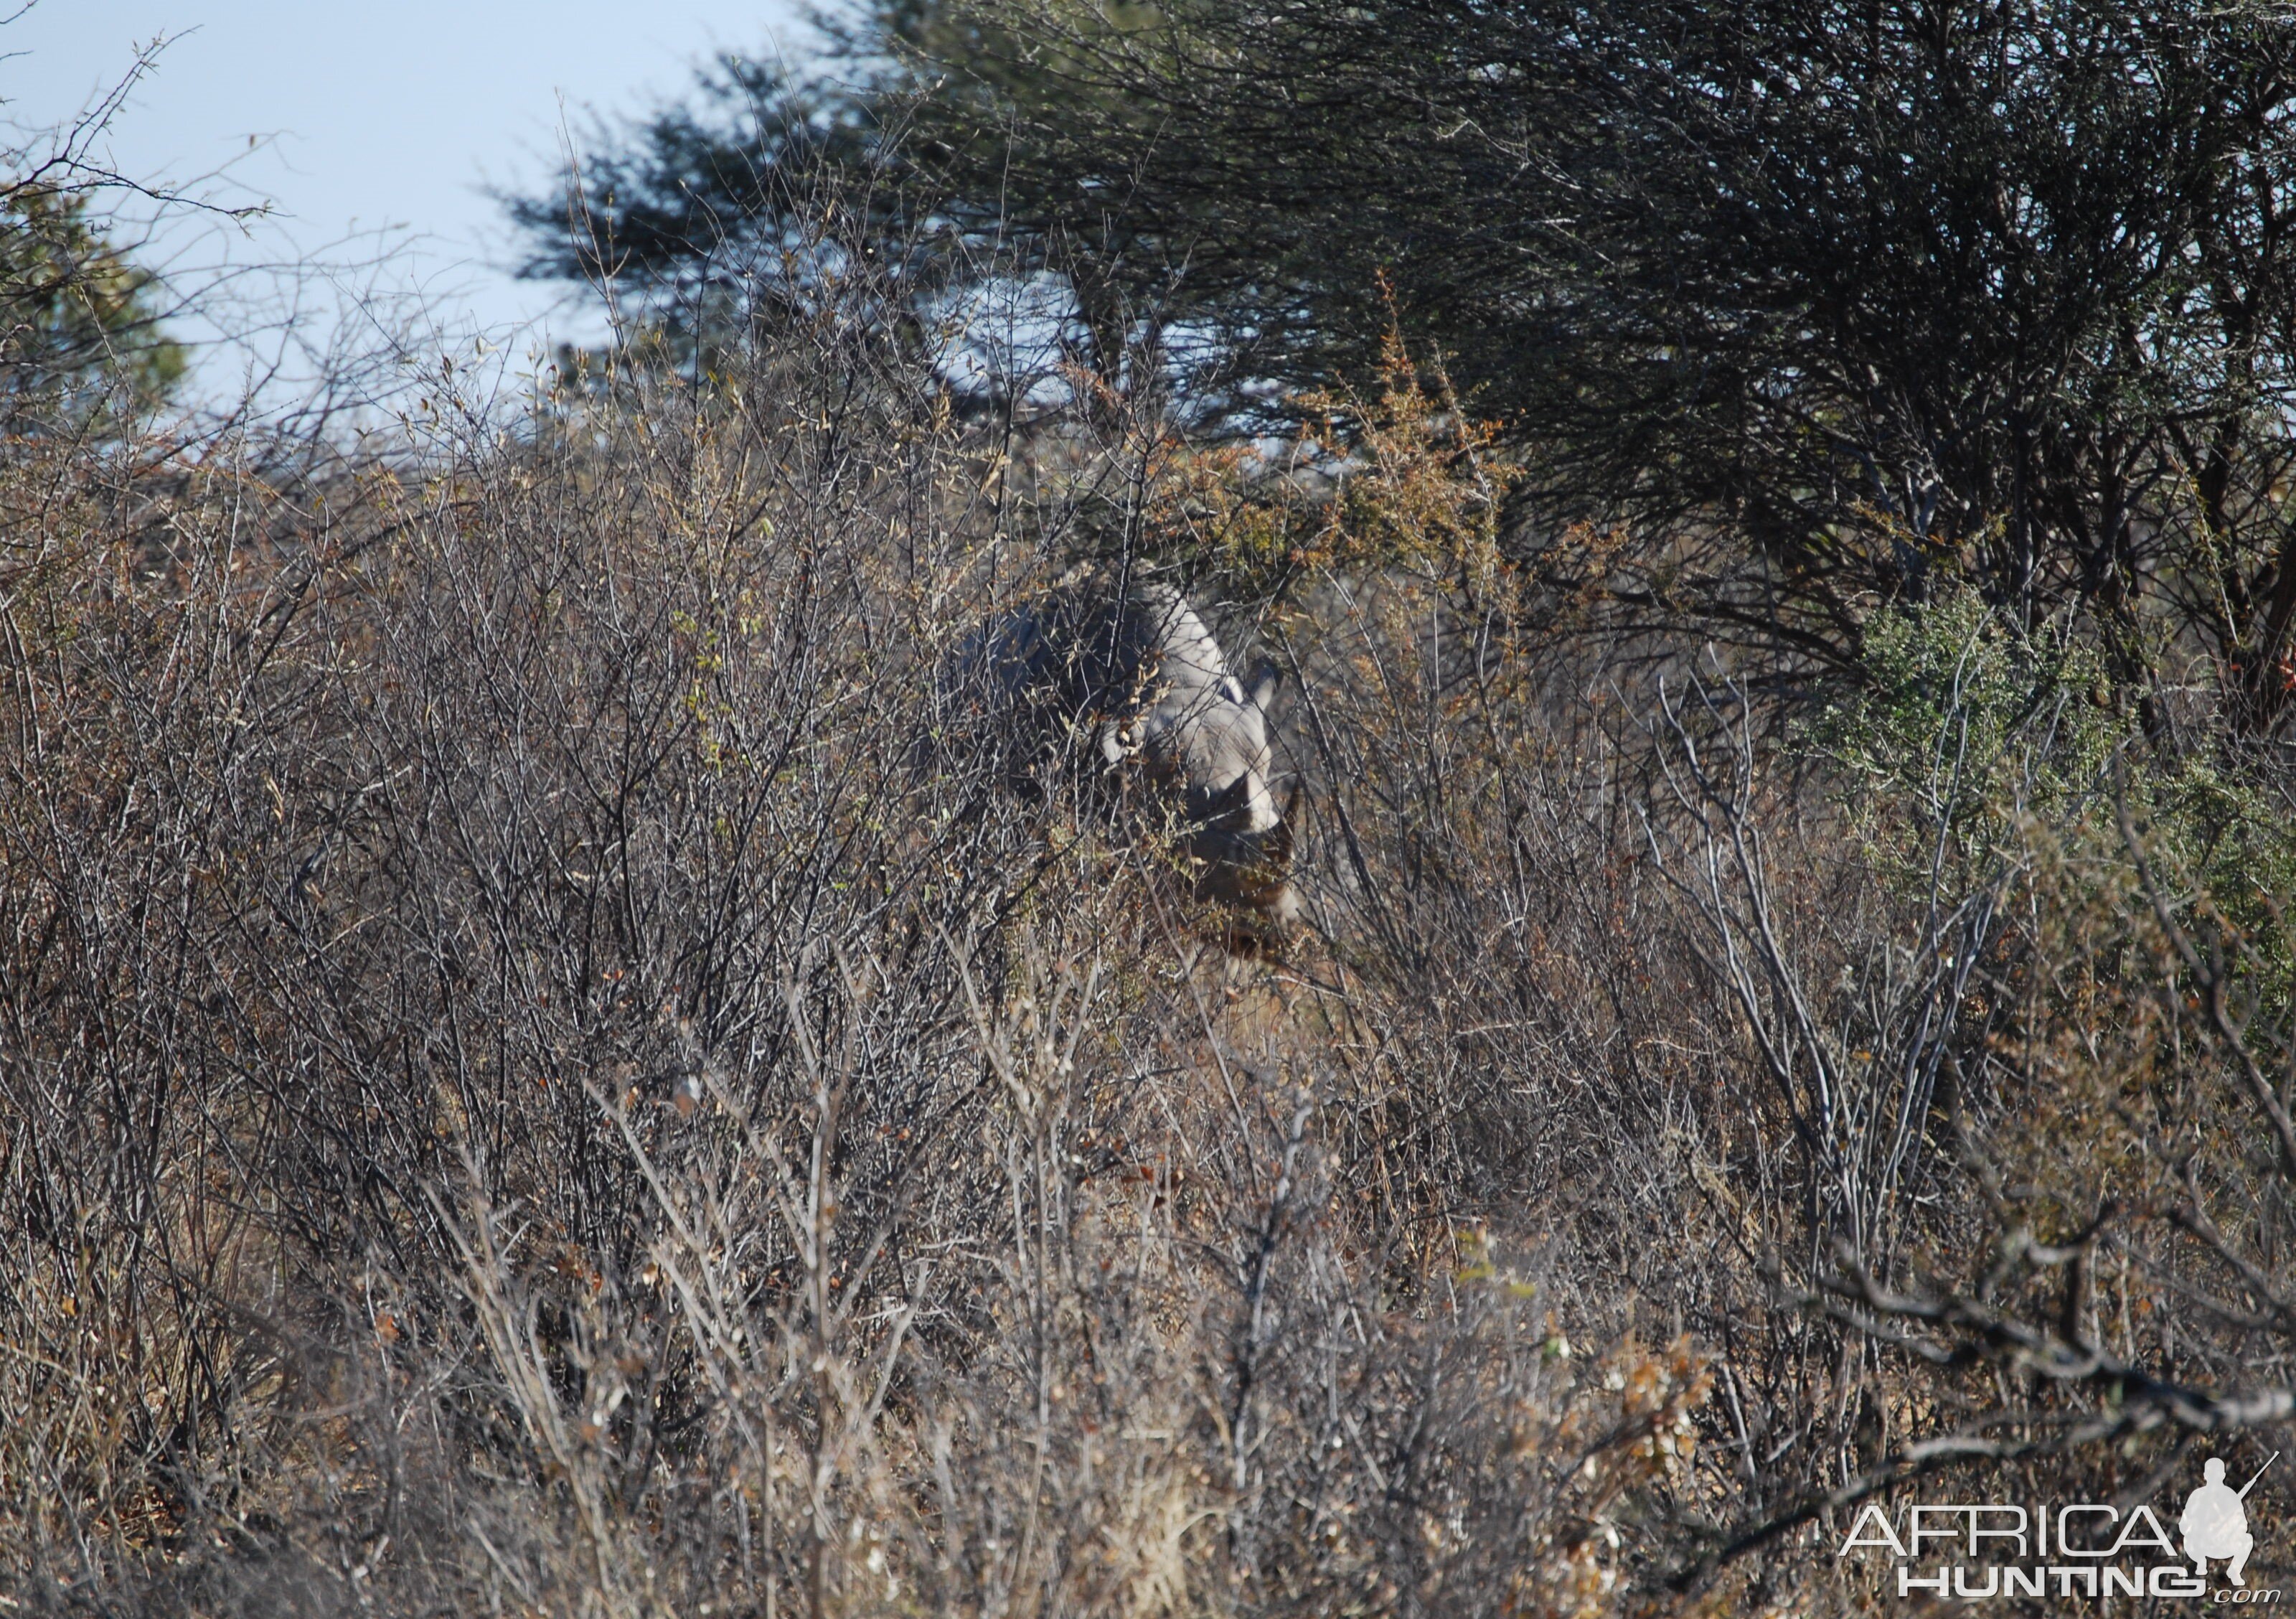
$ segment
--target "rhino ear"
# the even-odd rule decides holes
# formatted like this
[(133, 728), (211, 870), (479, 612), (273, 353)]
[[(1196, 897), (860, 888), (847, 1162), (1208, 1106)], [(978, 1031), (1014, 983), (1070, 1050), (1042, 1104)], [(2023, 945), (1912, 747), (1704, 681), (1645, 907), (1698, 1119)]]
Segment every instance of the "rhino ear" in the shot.
[(1253, 706), (1266, 710), (1280, 688), (1282, 676), (1278, 667), (1271, 662), (1262, 665), (1256, 677), (1248, 698)]

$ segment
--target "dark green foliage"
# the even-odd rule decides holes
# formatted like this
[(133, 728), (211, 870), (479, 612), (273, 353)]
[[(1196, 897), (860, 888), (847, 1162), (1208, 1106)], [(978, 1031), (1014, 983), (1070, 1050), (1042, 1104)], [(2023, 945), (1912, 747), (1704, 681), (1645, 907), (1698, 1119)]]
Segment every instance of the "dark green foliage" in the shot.
[(819, 305), (824, 284), (863, 259), (906, 272), (893, 279), (910, 309), (935, 285), (936, 258), (901, 245), (931, 213), (934, 196), (900, 154), (898, 109), (890, 95), (791, 78), (762, 64), (727, 55), (701, 82), (699, 105), (665, 109), (586, 157), (559, 195), (504, 199), (511, 216), (534, 243), (521, 275), (591, 282), (609, 293), (644, 341), (682, 364), (704, 364), (748, 323), (797, 313)]
[(1029, 53), (1029, 76), (1000, 59), (972, 77), (999, 98), (973, 135), (973, 184), (1005, 164), (1007, 209), (1040, 232), (1100, 245), (1103, 276), (1234, 334), (1240, 364), (1298, 383), (1363, 372), (1390, 320), (1439, 342), (1462, 390), (1529, 448), (1542, 476), (1541, 517), (1628, 517), (1659, 535), (1730, 538), (1670, 582), (1628, 591), (1644, 607), (1685, 606), (1744, 637), (1824, 662), (1852, 656), (1870, 606), (1963, 575), (2029, 625), (2069, 603), (2102, 621), (2118, 675), (2146, 673), (2146, 609), (2160, 605), (2223, 662), (2246, 724), (2276, 723), (2288, 684), (2272, 678), (2296, 600), (2273, 492), (2284, 471), (2292, 279), (2281, 218), (2293, 171), (2286, 124), (2296, 34), (2276, 12), (2149, 4), (1859, 4), (1788, 0), (1719, 10), (1695, 4), (1289, 4), (1190, 8), (1123, 20), (1046, 0), (982, 0)]
[(91, 211), (87, 195), (29, 181), (0, 187), (0, 407), (17, 432), (43, 421), (83, 423), (102, 413), (114, 415), (158, 402), (180, 381), (187, 364), (184, 350), (160, 331), (154, 276), (131, 264)]
[[(1783, 0), (1742, 6), (1406, 0), (1097, 8), (1062, 0), (956, 0), (881, 19), (891, 56), (840, 103), (885, 157), (882, 108), (904, 107), (899, 193), (911, 210), (1064, 278), (1090, 365), (1112, 383), (1187, 373), (1186, 414), (1251, 417), (1269, 393), (1364, 378), (1392, 326), (1440, 351), (1471, 408), (1497, 417), (1533, 464), (1525, 506), (1537, 536), (1577, 519), (1628, 522), (1640, 543), (1611, 557), (1603, 586), (1637, 621), (1689, 622), (1807, 667), (1852, 667), (1872, 609), (1963, 579), (2030, 628), (2063, 607), (2095, 626), (2116, 681), (2151, 682), (2169, 640), (2211, 659), (2242, 728), (2269, 732), (2284, 712), (2296, 571), (2283, 551), (2278, 490), (2291, 455), (2285, 394), (2296, 313), (2283, 217), (2295, 171), (2288, 132), (2296, 27), (2276, 11), (2108, 0), (1982, 5)], [(721, 136), (674, 114), (599, 173), (646, 175), (627, 195), (677, 195), (668, 229), (625, 202), (633, 263), (715, 264), (723, 231), (773, 241), (771, 199), (724, 184), (780, 136)]]
[(2280, 213), (2292, 177), (2287, 70), (2296, 34), (2273, 13), (2155, 4), (1274, 4), (1186, 9), (1128, 23), (1044, 0), (984, 0), (1030, 48), (1036, 79), (992, 63), (1000, 119), (980, 122), (978, 166), (1008, 146), (1008, 207), (1040, 230), (1108, 244), (1111, 278), (1235, 333), (1248, 366), (1300, 382), (1364, 371), (1391, 318), (1442, 346), (1459, 387), (1529, 448), (1543, 476), (1542, 517), (1626, 517), (1674, 538), (1710, 537), (1670, 595), (1745, 637), (1825, 662), (1852, 654), (1870, 605), (1964, 576), (2030, 626), (2066, 603), (2101, 619), (2121, 678), (2145, 673), (2148, 606), (2163, 606), (2228, 667), (2249, 723), (2276, 722), (2285, 691), (2266, 674), (2284, 645), (2296, 586), (2277, 544), (2292, 282)]

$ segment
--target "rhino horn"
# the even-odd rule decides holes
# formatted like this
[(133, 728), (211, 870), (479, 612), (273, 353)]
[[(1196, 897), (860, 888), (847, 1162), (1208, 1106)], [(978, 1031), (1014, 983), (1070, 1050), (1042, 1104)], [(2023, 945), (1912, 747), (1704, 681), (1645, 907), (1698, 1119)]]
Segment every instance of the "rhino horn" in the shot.
[(1250, 802), (1250, 785), (1248, 777), (1239, 775), (1228, 786), (1212, 793), (1205, 801), (1203, 821), (1206, 826), (1218, 827), (1245, 812)]

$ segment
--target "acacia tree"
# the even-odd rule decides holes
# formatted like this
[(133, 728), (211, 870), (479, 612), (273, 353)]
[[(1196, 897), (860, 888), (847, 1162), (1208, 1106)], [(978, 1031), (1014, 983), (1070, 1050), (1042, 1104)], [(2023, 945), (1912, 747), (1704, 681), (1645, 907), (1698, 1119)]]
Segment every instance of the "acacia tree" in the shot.
[[(2157, 680), (2168, 647), (2206, 653), (2242, 729), (2272, 732), (2288, 710), (2296, 571), (2279, 505), (2289, 449), (2291, 76), (2296, 27), (2271, 8), (2118, 0), (1760, 0), (1760, 4), (1270, 0), (1239, 5), (1093, 6), (1069, 0), (960, 0), (882, 13), (879, 64), (855, 94), (905, 107), (901, 170), (926, 212), (1064, 277), (1103, 377), (1126, 349), (1191, 359), (1194, 411), (1253, 415), (1257, 383), (1316, 387), (1369, 372), (1391, 325), (1438, 345), (1472, 408), (1497, 418), (1528, 457), (1526, 551), (1584, 519), (1626, 522), (1636, 543), (1603, 549), (1601, 586), (1634, 621), (1686, 621), (1809, 669), (1853, 667), (1872, 608), (1966, 579), (2027, 625), (2067, 612), (2095, 628), (2121, 682)], [(655, 135), (653, 191), (705, 174), (731, 148)], [(1543, 554), (1565, 576), (1591, 562), (1568, 545)]]
[(954, 146), (973, 188), (997, 165), (1007, 205), (1040, 234), (1106, 244), (1118, 278), (1234, 335), (1231, 362), (1297, 382), (1361, 369), (1392, 318), (1444, 345), (1456, 379), (1531, 453), (1540, 516), (1628, 518), (1652, 543), (1613, 579), (1621, 599), (1824, 663), (1852, 661), (1870, 608), (1964, 576), (2030, 625), (2067, 607), (2094, 618), (2124, 680), (2148, 676), (2160, 653), (2155, 608), (2216, 658), (2243, 727), (2270, 730), (2285, 711), (2296, 574), (2278, 505), (2288, 455), (2290, 67), (2296, 30), (2267, 9), (2054, 0), (2008, 6), (1783, 0), (1722, 10), (1693, 4), (1272, 4), (1119, 15), (1053, 0), (972, 0), (998, 22), (965, 41), (1029, 40), (1030, 75), (947, 60), (991, 107)]
[[(529, 278), (572, 280), (596, 288), (647, 341), (685, 363), (704, 362), (749, 325), (819, 303), (821, 285), (849, 260), (877, 259), (931, 210), (889, 124), (898, 121), (887, 96), (818, 79), (800, 79), (766, 64), (728, 53), (700, 78), (695, 104), (667, 108), (622, 131), (601, 130), (563, 188), (545, 195), (503, 197), (504, 208), (533, 244), (519, 271)], [(931, 267), (929, 256), (905, 252), (919, 273)]]
[[(1168, 284), (1142, 287), (1120, 238), (1133, 227), (1113, 217), (1066, 217), (1031, 201), (1044, 177), (1031, 164), (1002, 170), (980, 131), (1001, 122), (1006, 104), (1025, 102), (1048, 116), (1065, 83), (1032, 59), (1036, 43), (985, 12), (960, 12), (935, 0), (882, 0), (847, 23), (823, 19), (831, 43), (821, 58), (798, 68), (726, 53), (698, 78), (693, 97), (619, 127), (601, 121), (562, 187), (499, 199), (530, 245), (521, 275), (585, 284), (614, 308), (636, 342), (691, 364), (735, 341), (743, 328), (814, 304), (822, 281), (862, 260), (890, 269), (892, 298), (879, 317), (919, 337), (971, 293), (996, 283), (1052, 333), (1060, 361), (1099, 380), (1078, 397), (1111, 401), (1160, 376)], [(1126, 91), (1118, 86), (1090, 119), (1120, 116)]]

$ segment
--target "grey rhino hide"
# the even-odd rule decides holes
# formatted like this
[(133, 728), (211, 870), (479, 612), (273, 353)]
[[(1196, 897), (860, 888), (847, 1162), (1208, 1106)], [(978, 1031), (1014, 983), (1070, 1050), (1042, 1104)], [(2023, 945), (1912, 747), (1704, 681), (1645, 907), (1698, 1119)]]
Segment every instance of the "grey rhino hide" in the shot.
[(1005, 738), (1020, 777), (1049, 760), (1111, 774), (1135, 763), (1182, 816), (1188, 851), (1205, 863), (1202, 888), (1211, 896), (1250, 906), (1281, 924), (1293, 919), (1298, 907), (1288, 880), (1292, 831), (1269, 790), (1272, 762), (1266, 708), (1279, 682), (1273, 667), (1263, 670), (1249, 690), (1231, 673), (1217, 640), (1185, 597), (1168, 584), (1139, 585), (1121, 599), (1090, 585), (1065, 587), (993, 621), (974, 636), (956, 663), (959, 686), (980, 712), (1017, 723), (1021, 734)]

